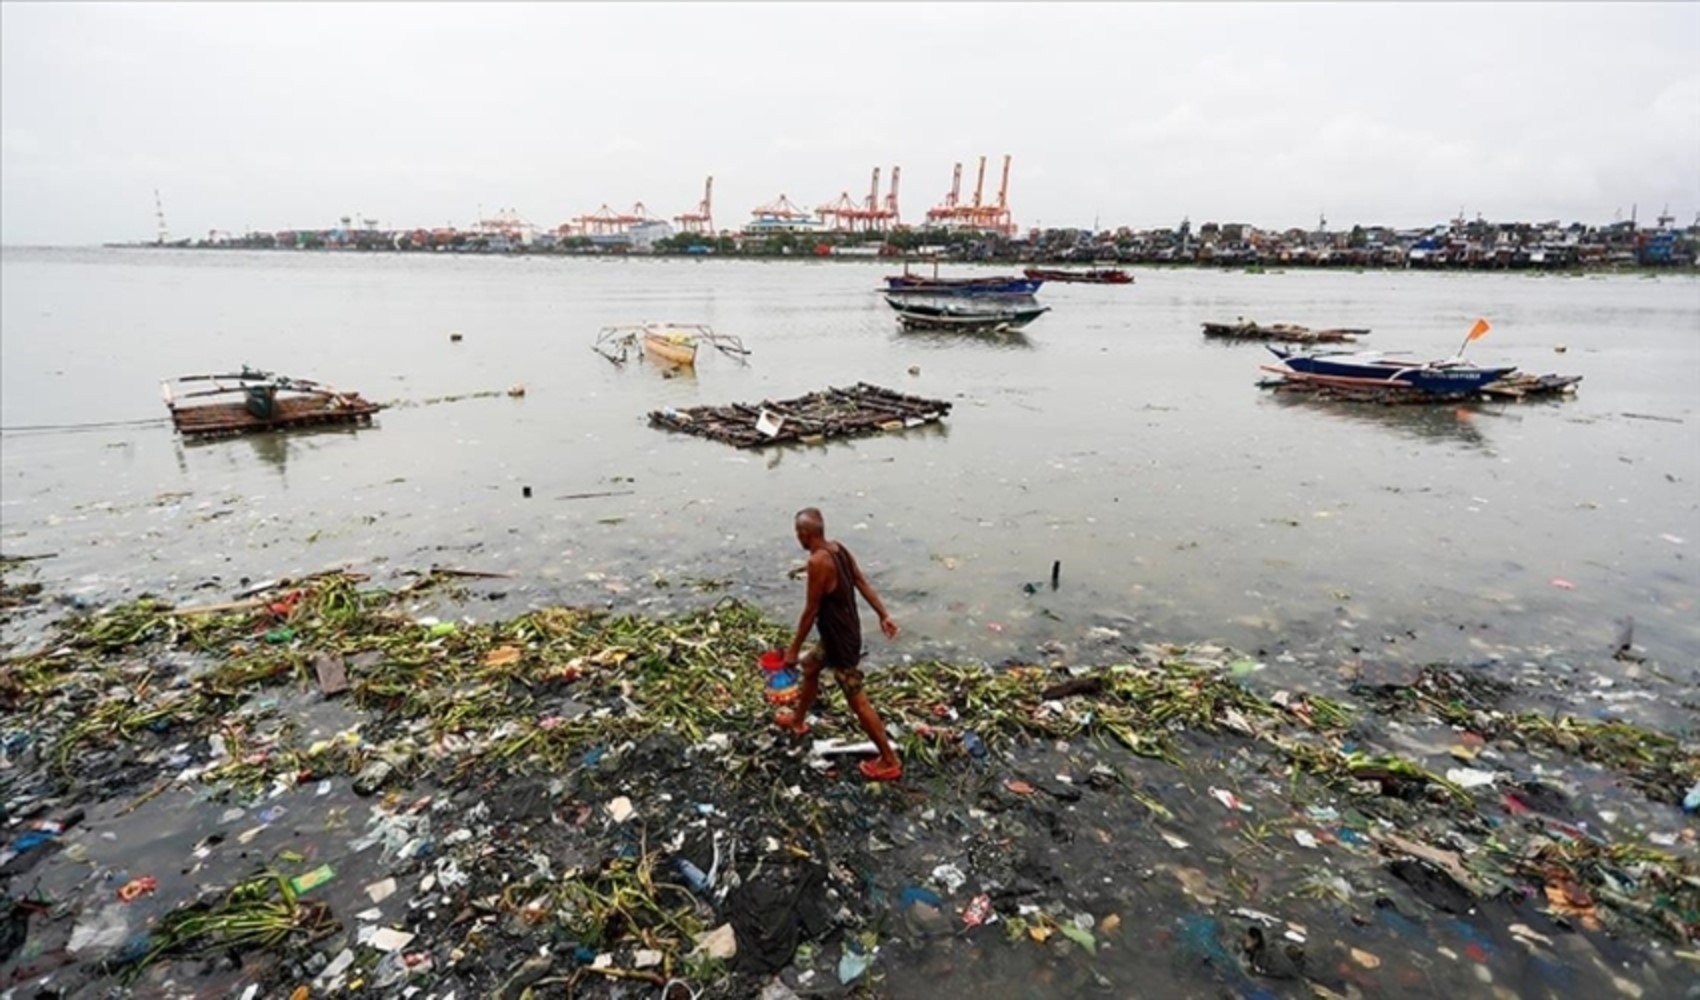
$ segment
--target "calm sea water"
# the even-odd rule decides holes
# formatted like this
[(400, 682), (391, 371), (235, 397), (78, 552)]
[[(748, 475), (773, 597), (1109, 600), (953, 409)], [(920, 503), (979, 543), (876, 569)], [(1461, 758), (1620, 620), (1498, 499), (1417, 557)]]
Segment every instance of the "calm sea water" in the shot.
[[(1048, 286), (1041, 299), (1055, 308), (1018, 339), (902, 334), (875, 290), (888, 265), (714, 260), (589, 260), (13, 249), (0, 256), (1, 547), (9, 554), (58, 553), (36, 566), (49, 587), (98, 602), (148, 590), (209, 602), (252, 581), (349, 564), (384, 576), (434, 563), (515, 574), (491, 614), (560, 601), (665, 610), (735, 592), (789, 618), (800, 596), (791, 513), (816, 504), (870, 572), (908, 633), (883, 659), (941, 651), (994, 662), (1036, 652), (1089, 660), (1088, 628), (1114, 626), (1128, 639), (1218, 640), (1271, 654), (1469, 659), (1555, 655), (1606, 662), (1622, 618), (1634, 616), (1636, 640), (1668, 669), (1692, 672), (1700, 657), (1700, 281), (1696, 278), (1142, 270), (1134, 287)], [(1200, 321), (1239, 318), (1373, 328), (1367, 347), (1450, 354), (1478, 314), (1495, 323), (1472, 357), (1586, 377), (1576, 399), (1550, 403), (1424, 408), (1324, 404), (1258, 390), (1262, 348), (1204, 341)], [(528, 394), (390, 409), (369, 429), (188, 444), (161, 423), (70, 431), (18, 429), (162, 417), (158, 379), (246, 363), (409, 403), (524, 384)], [(851, 442), (750, 453), (648, 427), (652, 408), (777, 398), (863, 380), (954, 402), (945, 426)], [(600, 326), (648, 319), (702, 322), (741, 337), (754, 353), (747, 367), (706, 351), (694, 376), (667, 379), (643, 363), (616, 369), (588, 349)], [(630, 490), (628, 496), (560, 501), (564, 494)]]

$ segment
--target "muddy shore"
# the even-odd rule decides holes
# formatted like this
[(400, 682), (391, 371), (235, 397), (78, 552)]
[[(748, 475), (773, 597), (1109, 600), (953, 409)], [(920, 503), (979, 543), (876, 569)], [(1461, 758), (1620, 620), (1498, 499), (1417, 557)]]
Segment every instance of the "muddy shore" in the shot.
[[(29, 566), (7, 566), (4, 766), (6, 915), (0, 983), (20, 996), (545, 996), (923, 996), (943, 981), (999, 995), (1367, 996), (1401, 991), (1683, 997), (1700, 973), (1700, 851), (1691, 814), (1700, 756), (1692, 737), (1577, 714), (1590, 674), (1341, 662), (1327, 694), (1267, 684), (1257, 659), (1222, 647), (1152, 644), (1098, 629), (1068, 663), (1041, 653), (1001, 669), (923, 662), (873, 673), (869, 690), (898, 733), (907, 774), (894, 786), (863, 783), (846, 756), (814, 754), (815, 742), (861, 738), (832, 691), (806, 739), (783, 738), (770, 727), (756, 656), (785, 633), (749, 606), (705, 596), (696, 611), (666, 620), (554, 608), (488, 622), (479, 613), (508, 582), (423, 572), (376, 581), (336, 572), (233, 598), (226, 609), (189, 614), (148, 599), (79, 614), (29, 588)], [(1693, 699), (1651, 662), (1636, 663), (1634, 687), (1647, 698)]]

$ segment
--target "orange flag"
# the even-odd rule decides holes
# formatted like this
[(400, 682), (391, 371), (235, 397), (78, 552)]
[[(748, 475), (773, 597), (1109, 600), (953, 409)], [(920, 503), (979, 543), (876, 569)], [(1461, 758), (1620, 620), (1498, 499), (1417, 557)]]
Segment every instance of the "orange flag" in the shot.
[(1489, 323), (1484, 318), (1478, 318), (1467, 337), (1467, 342), (1479, 339), (1487, 334), (1491, 328)]

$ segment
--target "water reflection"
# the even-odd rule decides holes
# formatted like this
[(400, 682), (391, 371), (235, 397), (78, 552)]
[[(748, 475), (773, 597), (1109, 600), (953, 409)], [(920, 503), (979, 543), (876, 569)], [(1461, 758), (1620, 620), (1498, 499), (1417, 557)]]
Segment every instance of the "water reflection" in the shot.
[[(868, 440), (869, 436), (836, 438), (806, 443), (797, 443), (761, 448), (761, 456), (767, 469), (777, 469), (782, 465), (787, 454), (794, 452), (804, 454), (843, 453), (853, 451), (860, 442)], [(870, 436), (874, 438), (883, 436), (898, 437), (908, 440), (943, 439), (949, 437), (950, 429), (948, 419)], [(895, 462), (894, 458), (886, 458), (884, 462)]]
[(1265, 394), (1265, 404), (1286, 407), (1312, 408), (1361, 426), (1375, 426), (1403, 435), (1432, 443), (1455, 445), (1492, 454), (1491, 444), (1479, 425), (1480, 420), (1500, 418), (1504, 415), (1483, 408), (1482, 404), (1463, 403), (1409, 404), (1404, 405), (1355, 402), (1326, 398), (1306, 393), (1270, 391)]
[(665, 361), (644, 359), (645, 363), (641, 366), (653, 372), (657, 377), (667, 380), (680, 380), (688, 382), (694, 382), (698, 379), (695, 365), (685, 366), (673, 364)]
[(1031, 350), (1037, 346), (1021, 329), (993, 333), (938, 330), (909, 330), (899, 326), (892, 341), (907, 346), (919, 346), (929, 349), (945, 349), (966, 345), (1001, 350)]
[(329, 438), (352, 438), (364, 428), (358, 427), (327, 427), (239, 435), (234, 437), (191, 439), (178, 438), (175, 450), (178, 467), (187, 473), (190, 458), (217, 459), (234, 471), (250, 467), (252, 458), (275, 472), (287, 486), (287, 468), (293, 456), (298, 460), (306, 453), (315, 450)]

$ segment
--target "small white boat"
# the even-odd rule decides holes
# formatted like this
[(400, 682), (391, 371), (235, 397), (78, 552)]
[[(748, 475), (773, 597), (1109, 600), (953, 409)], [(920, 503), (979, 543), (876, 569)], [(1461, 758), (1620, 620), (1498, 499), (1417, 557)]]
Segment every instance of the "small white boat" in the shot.
[(705, 343), (743, 363), (750, 353), (736, 336), (718, 334), (703, 324), (645, 323), (606, 327), (600, 333), (592, 348), (616, 364), (623, 364), (633, 350), (671, 367), (694, 367), (698, 347)]

